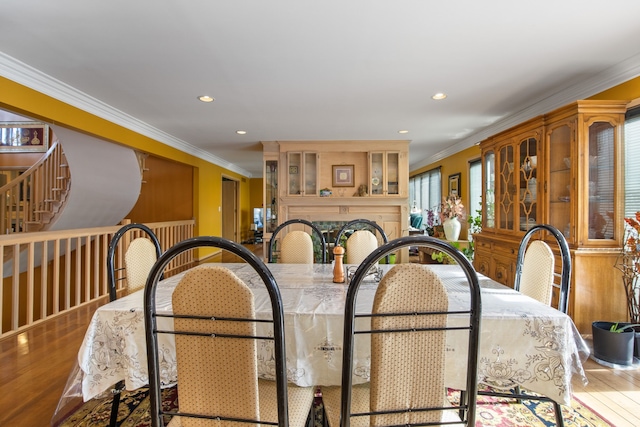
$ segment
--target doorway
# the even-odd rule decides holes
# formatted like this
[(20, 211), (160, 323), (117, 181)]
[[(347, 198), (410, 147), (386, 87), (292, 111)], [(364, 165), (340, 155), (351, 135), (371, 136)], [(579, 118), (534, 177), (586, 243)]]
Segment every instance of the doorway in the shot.
[(239, 185), (238, 181), (223, 176), (222, 183), (222, 237), (235, 242), (239, 242), (238, 235), (238, 225)]

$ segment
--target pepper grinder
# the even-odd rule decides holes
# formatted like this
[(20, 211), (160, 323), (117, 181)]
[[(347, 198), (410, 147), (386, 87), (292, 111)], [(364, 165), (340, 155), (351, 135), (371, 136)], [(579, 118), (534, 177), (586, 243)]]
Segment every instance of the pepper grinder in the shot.
[(333, 283), (341, 283), (345, 282), (345, 279), (343, 265), (343, 258), (345, 250), (342, 246), (336, 245), (333, 250), (334, 257), (333, 278)]

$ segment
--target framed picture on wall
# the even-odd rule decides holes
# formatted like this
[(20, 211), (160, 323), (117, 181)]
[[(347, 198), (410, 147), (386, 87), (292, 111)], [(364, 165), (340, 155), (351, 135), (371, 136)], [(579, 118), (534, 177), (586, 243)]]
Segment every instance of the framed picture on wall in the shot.
[(354, 187), (354, 165), (332, 165), (332, 187)]
[(47, 124), (36, 122), (2, 122), (0, 125), (0, 152), (46, 152), (49, 146), (49, 128)]
[(461, 197), (461, 192), (460, 183), (461, 173), (459, 173), (455, 174), (449, 175), (448, 188), (448, 195), (450, 196), (454, 196)]

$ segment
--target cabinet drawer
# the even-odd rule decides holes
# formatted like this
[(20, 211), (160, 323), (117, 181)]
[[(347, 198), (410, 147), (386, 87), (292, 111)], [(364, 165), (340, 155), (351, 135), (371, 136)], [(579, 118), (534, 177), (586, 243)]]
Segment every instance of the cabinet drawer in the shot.
[(494, 255), (492, 258), (491, 272), (492, 271), (491, 277), (495, 280), (504, 285), (513, 288), (514, 275), (515, 269), (515, 260), (511, 258), (507, 257), (503, 257)]

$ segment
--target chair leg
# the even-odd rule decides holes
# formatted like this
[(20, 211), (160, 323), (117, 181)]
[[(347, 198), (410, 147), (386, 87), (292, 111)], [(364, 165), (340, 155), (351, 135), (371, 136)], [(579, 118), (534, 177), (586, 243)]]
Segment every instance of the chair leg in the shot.
[(564, 427), (564, 423), (561, 406), (558, 402), (554, 401), (553, 401), (555, 413), (556, 421), (556, 425), (559, 427)]
[(116, 385), (113, 391), (113, 396), (111, 412), (110, 416), (110, 420), (109, 427), (117, 427), (117, 421), (121, 392), (124, 388), (124, 381), (119, 381)]

